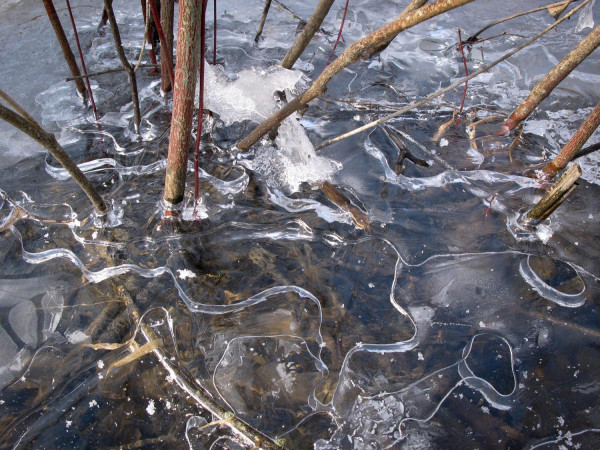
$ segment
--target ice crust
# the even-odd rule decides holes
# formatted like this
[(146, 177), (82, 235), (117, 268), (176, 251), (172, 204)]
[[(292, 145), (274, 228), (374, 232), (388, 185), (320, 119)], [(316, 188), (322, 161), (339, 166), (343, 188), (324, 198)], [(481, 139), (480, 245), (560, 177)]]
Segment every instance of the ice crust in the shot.
[[(297, 92), (306, 87), (306, 80), (302, 72), (284, 69), (280, 66), (273, 66), (267, 70), (256, 68), (246, 69), (237, 74), (235, 79), (231, 80), (221, 67), (205, 64), (206, 82), (206, 108), (216, 113), (226, 126), (245, 121), (260, 122), (276, 111), (281, 100), (275, 99), (278, 92), (289, 101), (293, 92)], [(314, 148), (301, 124), (299, 115), (295, 113), (281, 123), (277, 131), (278, 135), (274, 143), (264, 141), (257, 149), (253, 160), (245, 160), (241, 163), (260, 174), (272, 185), (288, 194), (298, 191), (302, 183), (318, 184), (328, 179), (341, 168), (340, 164), (315, 154)]]

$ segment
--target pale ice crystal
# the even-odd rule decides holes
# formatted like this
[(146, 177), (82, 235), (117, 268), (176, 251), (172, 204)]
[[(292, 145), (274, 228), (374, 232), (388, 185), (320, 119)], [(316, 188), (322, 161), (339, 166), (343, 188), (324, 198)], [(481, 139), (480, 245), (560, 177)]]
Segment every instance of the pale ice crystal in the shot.
[(179, 269), (177, 270), (178, 274), (178, 278), (184, 280), (188, 278), (192, 279), (196, 277), (196, 274), (190, 270), (188, 269)]
[(303, 76), (301, 72), (284, 69), (280, 66), (274, 66), (266, 70), (259, 68), (253, 68), (240, 71), (236, 80), (231, 80), (221, 67), (205, 64), (205, 108), (217, 113), (222, 121), (227, 125), (244, 120), (262, 121), (276, 110), (276, 103), (273, 96), (276, 91), (284, 91), (294, 89)]
[(155, 400), (151, 399), (150, 398), (149, 403), (146, 409), (147, 413), (152, 416), (156, 411), (154, 401)]

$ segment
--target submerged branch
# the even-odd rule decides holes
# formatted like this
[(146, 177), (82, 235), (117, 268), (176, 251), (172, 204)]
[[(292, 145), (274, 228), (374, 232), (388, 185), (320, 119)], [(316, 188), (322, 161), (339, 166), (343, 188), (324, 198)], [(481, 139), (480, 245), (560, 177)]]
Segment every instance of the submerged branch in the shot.
[[(169, 373), (177, 385), (198, 405), (215, 415), (222, 424), (227, 426), (236, 434), (252, 445), (256, 446), (256, 448), (273, 449), (282, 448), (279, 442), (273, 440), (239, 419), (231, 412), (226, 410), (219, 404), (206, 392), (202, 388), (198, 383), (178, 366), (161, 347), (156, 347), (151, 350), (157, 358), (159, 362)], [(140, 320), (140, 315), (139, 311), (130, 295), (124, 289), (120, 289), (120, 295), (129, 310), (130, 310), (135, 322), (139, 324), (142, 334), (148, 343), (157, 342), (159, 338), (153, 329)]]
[(472, 0), (439, 0), (431, 4), (422, 7), (405, 15), (401, 15), (390, 23), (349, 46), (345, 51), (328, 66), (303, 94), (298, 96), (264, 121), (245, 138), (238, 143), (238, 148), (243, 151), (247, 150), (263, 136), (289, 116), (312, 100), (326, 91), (328, 84), (332, 78), (346, 67), (363, 57), (367, 56), (380, 47), (382, 43), (389, 41), (403, 31), (430, 18), (471, 2)]
[(409, 111), (424, 105), (487, 71), (530, 45), (542, 36), (566, 20), (592, 0), (585, 0), (583, 3), (555, 22), (513, 50), (507, 53), (500, 58), (445, 88), (440, 89), (430, 94), (420, 101), (415, 101), (393, 113), (359, 127), (354, 130), (331, 139), (315, 147), (315, 150), (319, 150), (347, 138), (374, 127), (380, 124), (402, 115)]

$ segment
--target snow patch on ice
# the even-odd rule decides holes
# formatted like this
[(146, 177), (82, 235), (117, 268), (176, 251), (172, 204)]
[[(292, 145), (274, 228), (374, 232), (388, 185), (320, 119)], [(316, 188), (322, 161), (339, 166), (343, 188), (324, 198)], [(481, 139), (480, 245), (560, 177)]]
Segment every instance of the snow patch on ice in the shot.
[(192, 279), (195, 278), (196, 278), (196, 274), (190, 270), (188, 269), (179, 269), (177, 270), (178, 274), (178, 278), (184, 280), (188, 278)]

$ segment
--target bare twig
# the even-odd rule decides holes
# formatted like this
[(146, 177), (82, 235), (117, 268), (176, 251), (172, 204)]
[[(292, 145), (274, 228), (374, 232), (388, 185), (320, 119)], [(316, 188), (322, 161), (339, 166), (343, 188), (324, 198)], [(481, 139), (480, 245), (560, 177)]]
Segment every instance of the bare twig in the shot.
[[(155, 0), (149, 0), (152, 16), (158, 33), (161, 46), (161, 55), (166, 61), (167, 74), (172, 81), (174, 78), (174, 72), (172, 60), (172, 49), (170, 55), (169, 50), (170, 48), (165, 35), (159, 19), (160, 19), (158, 9), (156, 5)], [(166, 52), (162, 52), (162, 48), (166, 48)], [(161, 59), (161, 65), (163, 62)]]
[(420, 100), (411, 103), (405, 107), (400, 109), (396, 112), (371, 122), (346, 133), (331, 139), (315, 147), (315, 150), (319, 150), (330, 145), (374, 127), (380, 124), (402, 115), (416, 108), (424, 105), (461, 85), (465, 82), (470, 80), (489, 70), (491, 68), (504, 61), (532, 43), (570, 17), (592, 0), (585, 0), (582, 4), (572, 10), (567, 14), (513, 50), (504, 55), (500, 58), (456, 82), (445, 88), (440, 89)]
[(531, 91), (505, 122), (505, 126), (510, 130), (516, 127), (516, 125), (527, 118), (531, 113), (545, 98), (549, 96), (556, 86), (563, 80), (588, 56), (600, 45), (600, 25), (598, 25), (545, 76)]
[(485, 31), (494, 26), (507, 21), (526, 15), (545, 10), (549, 10), (554, 7), (566, 6), (572, 2), (577, 0), (566, 0), (559, 2), (518, 13), (508, 16), (493, 22), (487, 25), (478, 31), (466, 40), (464, 44), (472, 44), (478, 41), (478, 36)]
[(174, 0), (161, 0), (160, 5), (161, 10), (160, 17), (160, 22), (164, 37), (164, 43), (161, 42), (161, 88), (164, 93), (168, 92), (172, 89), (174, 82), (173, 75), (174, 77), (173, 56), (173, 37), (174, 9)]
[[(87, 75), (87, 71), (83, 54), (80, 43), (76, 26), (74, 18), (72, 12), (69, 0), (66, 1), (67, 6), (75, 37), (83, 73)], [(89, 96), (94, 114), (98, 128), (101, 129), (100, 125), (98, 121), (98, 115), (89, 79), (86, 78), (85, 80), (88, 91)]]
[[(462, 56), (465, 72), (465, 76), (468, 77), (469, 75), (466, 59), (464, 52), (462, 37), (460, 28), (459, 27), (458, 31), (460, 51)], [(469, 82), (465, 81), (463, 93), (461, 102), (458, 114), (462, 113), (466, 96), (468, 85), (468, 83)]]
[(266, 20), (271, 4), (271, 0), (267, 0), (264, 7), (260, 23), (256, 34), (254, 40), (256, 42), (258, 42), (263, 30)]
[(85, 175), (62, 147), (58, 143), (54, 135), (43, 130), (41, 126), (27, 114), (22, 115), (18, 112), (24, 110), (20, 107), (15, 107), (16, 102), (9, 97), (4, 91), (0, 90), (0, 97), (15, 109), (15, 112), (0, 104), (0, 118), (17, 128), (35, 140), (43, 147), (48, 150), (65, 169), (73, 179), (83, 190), (99, 213), (104, 214), (108, 211), (108, 206)]
[(132, 97), (134, 118), (134, 124), (135, 130), (139, 135), (140, 120), (141, 122), (137, 84), (135, 72), (133, 67), (126, 58), (122, 45), (120, 35), (111, 2), (110, 0), (104, 0), (105, 7), (112, 32), (116, 48), (119, 58), (129, 77), (130, 87)]
[[(89, 73), (85, 75), (80, 75), (77, 77), (69, 77), (64, 80), (67, 82), (85, 78), (90, 78), (107, 74), (116, 73), (126, 71), (126, 68), (122, 67), (118, 67), (120, 68), (109, 69), (97, 72)], [(141, 64), (137, 67), (144, 68), (158, 68), (158, 65), (148, 64)]]
[(349, 0), (346, 0), (346, 2), (344, 10), (342, 19), (337, 37), (334, 46), (328, 59), (326, 63), (326, 66), (328, 66), (335, 53), (335, 51), (342, 35), (342, 33), (346, 17), (349, 4)]

